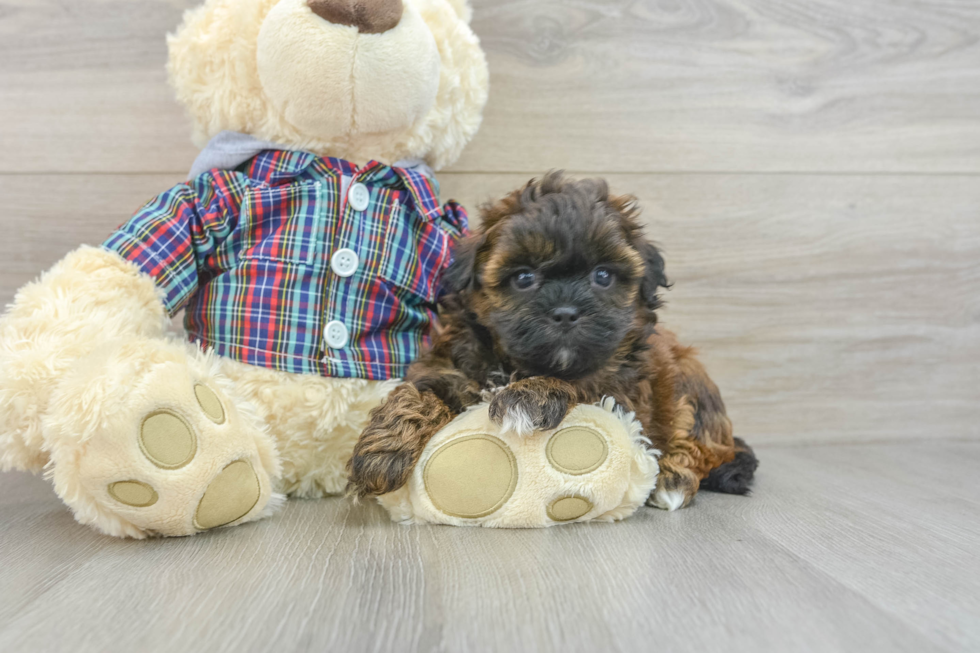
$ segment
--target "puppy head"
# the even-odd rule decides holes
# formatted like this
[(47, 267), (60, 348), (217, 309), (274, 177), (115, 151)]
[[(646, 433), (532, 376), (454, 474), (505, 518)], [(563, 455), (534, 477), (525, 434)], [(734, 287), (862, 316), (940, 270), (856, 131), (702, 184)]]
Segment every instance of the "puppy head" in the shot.
[(572, 181), (557, 172), (536, 180), (483, 210), (481, 229), (459, 243), (454, 251), (454, 261), (444, 278), (444, 287), (454, 301), (494, 335), (497, 344), (525, 373), (572, 379), (596, 372), (616, 352), (627, 333), (634, 328), (655, 323), (660, 288), (667, 286), (663, 259), (655, 247), (643, 237), (634, 197), (610, 197), (606, 182), (595, 179)]

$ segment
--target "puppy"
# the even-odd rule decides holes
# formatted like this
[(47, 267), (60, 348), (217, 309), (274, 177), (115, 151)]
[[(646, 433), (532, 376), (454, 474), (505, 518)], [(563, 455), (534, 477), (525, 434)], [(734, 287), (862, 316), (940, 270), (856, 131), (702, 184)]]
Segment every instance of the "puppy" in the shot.
[(604, 180), (572, 180), (553, 172), (483, 209), (482, 228), (460, 242), (444, 278), (439, 330), (429, 351), (410, 367), (406, 379), (373, 414), (348, 463), (349, 492), (361, 497), (392, 492), (405, 484), (430, 437), (492, 389), (490, 416), (494, 421), (521, 434), (556, 428), (576, 403), (593, 403), (608, 395), (637, 415), (654, 447), (662, 452), (659, 481), (647, 504), (670, 510), (687, 505), (699, 488), (745, 495), (758, 463), (751, 449), (733, 434), (721, 396), (690, 348), (682, 346), (671, 332), (657, 326), (660, 289), (668, 287), (662, 255), (642, 234), (634, 197), (612, 197)]

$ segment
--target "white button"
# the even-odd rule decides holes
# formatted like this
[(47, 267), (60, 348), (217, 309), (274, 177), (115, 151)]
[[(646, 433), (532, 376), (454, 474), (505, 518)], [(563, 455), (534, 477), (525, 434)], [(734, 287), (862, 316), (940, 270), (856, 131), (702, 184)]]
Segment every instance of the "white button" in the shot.
[(349, 335), (347, 327), (341, 321), (331, 321), (326, 326), (326, 332), (325, 339), (328, 346), (335, 349), (343, 349), (347, 344)]
[(336, 251), (331, 258), (331, 268), (338, 276), (346, 278), (352, 276), (358, 268), (359, 264), (359, 259), (356, 253), (352, 249), (344, 248)]
[(367, 207), (369, 203), (370, 195), (367, 187), (361, 183), (355, 183), (351, 185), (348, 194), (349, 205), (356, 211), (364, 211)]

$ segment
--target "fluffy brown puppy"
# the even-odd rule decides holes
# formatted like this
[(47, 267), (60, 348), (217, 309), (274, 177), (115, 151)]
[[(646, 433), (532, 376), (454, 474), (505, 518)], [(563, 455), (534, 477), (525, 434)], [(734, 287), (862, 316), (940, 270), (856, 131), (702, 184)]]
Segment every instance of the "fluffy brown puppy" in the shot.
[(656, 326), (660, 289), (668, 286), (661, 254), (642, 234), (634, 197), (611, 197), (603, 180), (573, 181), (553, 172), (483, 210), (482, 228), (459, 243), (443, 283), (446, 293), (441, 306), (442, 326), (429, 351), (410, 367), (406, 379), (373, 414), (348, 464), (350, 492), (359, 496), (380, 495), (404, 486), (430, 437), (492, 389), (491, 418), (520, 433), (556, 428), (575, 403), (593, 403), (608, 395), (637, 415), (654, 447), (662, 451), (658, 484), (647, 504), (671, 510), (686, 505), (700, 487), (735, 494), (746, 494), (757, 464), (753, 451), (733, 434), (719, 391), (689, 347), (681, 346), (671, 332)]

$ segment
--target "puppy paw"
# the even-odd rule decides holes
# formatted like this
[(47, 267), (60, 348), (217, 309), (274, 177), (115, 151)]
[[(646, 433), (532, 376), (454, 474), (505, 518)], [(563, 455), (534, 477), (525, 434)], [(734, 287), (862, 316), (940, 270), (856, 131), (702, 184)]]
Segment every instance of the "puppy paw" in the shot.
[(697, 491), (697, 479), (687, 470), (679, 472), (671, 468), (669, 461), (662, 461), (661, 470), (656, 488), (650, 495), (647, 501), (647, 505), (668, 511), (674, 511), (688, 505), (693, 498)]
[(687, 498), (684, 492), (676, 489), (672, 490), (667, 490), (659, 487), (650, 497), (648, 501), (648, 505), (667, 511), (673, 511), (683, 507), (687, 502)]
[(378, 496), (395, 491), (406, 484), (429, 438), (452, 419), (451, 411), (430, 391), (421, 392), (412, 384), (406, 383), (395, 388), (382, 405), (372, 412), (371, 421), (362, 433), (347, 464), (348, 476), (347, 495), (355, 497)]
[(347, 495), (356, 498), (362, 498), (368, 496), (379, 496), (395, 491), (406, 484), (418, 458), (418, 452), (412, 447), (397, 447), (389, 449), (374, 450), (359, 444), (348, 464), (348, 484), (346, 490)]
[(571, 387), (559, 380), (537, 377), (516, 381), (495, 394), (489, 406), (489, 415), (492, 421), (500, 426), (504, 432), (512, 432), (525, 437), (537, 430), (553, 430), (565, 419), (573, 399)]

